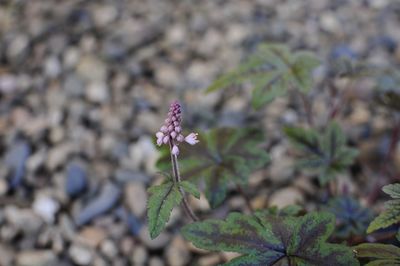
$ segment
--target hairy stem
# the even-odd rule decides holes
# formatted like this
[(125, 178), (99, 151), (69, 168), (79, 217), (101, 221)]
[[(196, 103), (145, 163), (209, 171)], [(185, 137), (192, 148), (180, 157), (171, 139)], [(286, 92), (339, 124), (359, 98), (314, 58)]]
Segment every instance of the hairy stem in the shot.
[(182, 204), (188, 216), (194, 221), (198, 221), (199, 219), (194, 213), (192, 209), (190, 207), (187, 201), (185, 193), (180, 185), (181, 180), (178, 163), (177, 156), (172, 154), (173, 140), (170, 140), (169, 145), (170, 143), (170, 148), (171, 160), (173, 169), (174, 181), (178, 187), (179, 191), (182, 196)]

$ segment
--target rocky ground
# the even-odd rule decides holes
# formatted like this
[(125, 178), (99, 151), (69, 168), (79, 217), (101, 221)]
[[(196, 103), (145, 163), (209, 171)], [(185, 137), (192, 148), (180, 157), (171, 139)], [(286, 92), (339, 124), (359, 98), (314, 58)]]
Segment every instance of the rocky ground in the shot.
[[(292, 47), (313, 50), (325, 61), (343, 55), (386, 68), (400, 60), (400, 2), (388, 0), (280, 0), (222, 1), (134, 0), (84, 1), (17, 0), (0, 2), (0, 265), (96, 265), (149, 265), (154, 266), (217, 265), (233, 255), (208, 253), (192, 248), (179, 234), (179, 226), (187, 220), (181, 210), (174, 211), (168, 229), (155, 240), (150, 240), (146, 224), (146, 188), (157, 179), (155, 162), (159, 153), (153, 144), (154, 134), (162, 123), (169, 104), (173, 99), (180, 98), (185, 106), (185, 123), (187, 127), (205, 128), (217, 125), (242, 126), (249, 94), (243, 91), (239, 94), (219, 93), (204, 95), (204, 90), (217, 75), (233, 67), (261, 42), (283, 42)], [(288, 182), (293, 176), (292, 159), (286, 155), (288, 143), (279, 141), (282, 137), (277, 123), (302, 121), (301, 111), (297, 112), (287, 99), (280, 99), (264, 110), (266, 115), (262, 122), (271, 140), (272, 161), (267, 170), (256, 172), (251, 180), (251, 200), (254, 207), (264, 207), (266, 201), (281, 206), (292, 202), (305, 203), (316, 187), (305, 177)], [(352, 101), (345, 119), (346, 129), (353, 138), (368, 126), (383, 136), (391, 126), (384, 111), (375, 109), (361, 98)], [(224, 208), (245, 209), (243, 199), (234, 194)], [(376, 145), (367, 142), (359, 147), (367, 152), (378, 151), (385, 139), (379, 137)], [(192, 202), (207, 217), (207, 202)], [(368, 81), (356, 88), (361, 95), (372, 87)], [(356, 183), (347, 175), (342, 178), (357, 192)], [(314, 103), (315, 110), (325, 109), (322, 99)], [(259, 187), (260, 181), (269, 179), (270, 187)], [(328, 96), (321, 92), (315, 98)]]

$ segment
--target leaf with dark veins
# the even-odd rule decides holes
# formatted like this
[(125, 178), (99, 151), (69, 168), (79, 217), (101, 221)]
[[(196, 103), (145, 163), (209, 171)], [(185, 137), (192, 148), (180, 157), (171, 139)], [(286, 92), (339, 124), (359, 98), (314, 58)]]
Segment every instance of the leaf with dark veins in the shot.
[(226, 220), (208, 220), (187, 225), (182, 229), (183, 235), (198, 248), (214, 251), (228, 251), (244, 254), (224, 265), (292, 265), (317, 266), (321, 265), (332, 266), (346, 266), (359, 265), (351, 249), (343, 245), (327, 243), (327, 239), (334, 230), (334, 216), (328, 213), (311, 213), (301, 217), (282, 216), (270, 215), (266, 212), (258, 212), (254, 215), (250, 216), (237, 213), (230, 214)]
[(171, 180), (157, 186), (153, 186), (148, 189), (150, 196), (148, 202), (148, 216), (149, 230), (151, 238), (153, 239), (158, 236), (165, 226), (169, 219), (171, 211), (175, 206), (179, 205), (182, 200), (182, 197), (177, 187)]
[[(253, 171), (264, 166), (269, 160), (269, 155), (260, 146), (264, 139), (262, 132), (260, 130), (248, 128), (239, 129), (227, 128), (218, 128), (210, 131), (204, 134), (200, 133), (198, 137), (200, 142), (193, 146), (183, 144), (180, 145), (179, 166), (182, 178), (185, 180), (204, 180), (206, 185), (205, 194), (212, 208), (216, 207), (222, 203), (226, 196), (229, 182), (234, 182), (242, 185), (246, 185), (248, 176)], [(163, 151), (157, 165), (160, 170), (165, 171), (170, 167), (169, 160), (169, 154)]]

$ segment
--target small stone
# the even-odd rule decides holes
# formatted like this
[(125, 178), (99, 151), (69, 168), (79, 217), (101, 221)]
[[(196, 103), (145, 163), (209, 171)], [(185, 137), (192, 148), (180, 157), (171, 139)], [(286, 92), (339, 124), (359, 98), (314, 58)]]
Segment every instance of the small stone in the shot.
[(70, 47), (66, 50), (63, 55), (63, 64), (65, 68), (74, 68), (79, 61), (80, 56), (80, 52), (79, 49)]
[(48, 153), (47, 159), (46, 161), (46, 165), (49, 170), (54, 170), (58, 167), (64, 164), (67, 159), (68, 156), (73, 150), (71, 143), (66, 142), (53, 147)]
[(105, 239), (107, 235), (104, 229), (97, 227), (93, 226), (89, 226), (82, 229), (79, 233), (77, 237), (77, 238), (81, 244), (82, 243), (93, 248), (95, 248), (100, 245), (101, 242)]
[(38, 232), (42, 226), (44, 224), (43, 223), (40, 217), (35, 214), (31, 209), (20, 209), (14, 206), (10, 205), (11, 206), (6, 206), (4, 210), (5, 217), (7, 221), (18, 229), (30, 235)]
[(108, 183), (103, 186), (101, 190), (99, 195), (87, 204), (80, 212), (76, 218), (76, 223), (79, 225), (83, 225), (87, 223), (97, 216), (102, 214), (106, 212), (113, 207), (120, 197), (121, 193), (119, 187), (112, 183)]
[(88, 100), (94, 103), (106, 103), (109, 99), (109, 89), (106, 84), (102, 82), (96, 81), (97, 82), (92, 82), (87, 86), (86, 91), (86, 96)]
[(119, 249), (124, 256), (127, 256), (132, 254), (134, 247), (135, 244), (133, 238), (127, 236), (122, 239), (120, 243), (120, 249)]
[(161, 259), (157, 257), (151, 257), (149, 261), (149, 266), (163, 266), (165, 265), (162, 259)]
[(85, 246), (77, 244), (74, 244), (69, 248), (68, 253), (72, 261), (78, 265), (88, 265), (92, 262), (93, 258), (93, 254), (92, 250)]
[(15, 76), (8, 74), (4, 74), (0, 76), (0, 92), (4, 93), (5, 94), (11, 93), (15, 91), (17, 87), (17, 80), (15, 77)]
[(277, 206), (278, 208), (282, 208), (289, 205), (294, 204), (299, 204), (304, 202), (304, 197), (300, 191), (296, 188), (292, 187), (289, 187), (278, 190), (271, 195), (269, 202), (270, 202), (270, 206)]
[(102, 242), (100, 248), (101, 252), (109, 259), (114, 259), (118, 254), (118, 250), (115, 244), (112, 240), (108, 239)]
[(220, 255), (216, 254), (211, 254), (213, 255), (209, 255), (202, 257), (198, 260), (198, 264), (199, 266), (203, 266), (216, 265), (220, 263)]
[(293, 178), (294, 172), (294, 164), (293, 159), (286, 157), (282, 157), (277, 160), (273, 160), (270, 169), (270, 179), (274, 182), (284, 182), (289, 180)]
[(72, 162), (67, 166), (66, 175), (66, 179), (65, 188), (66, 192), (70, 197), (74, 197), (80, 194), (86, 190), (88, 183), (86, 172), (86, 170), (82, 164), (78, 162)]
[(181, 78), (182, 76), (178, 70), (174, 66), (161, 64), (157, 67), (156, 76), (155, 75), (156, 80), (161, 86), (166, 87), (174, 88), (180, 86), (178, 85), (182, 82)]
[(118, 14), (117, 10), (114, 6), (110, 5), (101, 5), (93, 9), (94, 11), (94, 21), (97, 27), (104, 27), (108, 25), (113, 22), (116, 18)]
[(80, 60), (77, 66), (77, 72), (84, 80), (89, 81), (94, 81), (101, 82), (106, 80), (107, 76), (107, 67), (103, 62), (103, 61), (96, 57), (94, 56), (88, 55), (80, 58)]
[(170, 265), (178, 266), (182, 266), (187, 265), (190, 259), (190, 254), (185, 242), (182, 237), (178, 236), (176, 236), (168, 246), (165, 252), (167, 261)]
[(147, 226), (143, 226), (139, 234), (139, 238), (148, 248), (152, 250), (155, 249), (159, 249), (163, 247), (169, 243), (171, 238), (170, 234), (166, 233), (167, 232), (162, 232), (157, 238), (153, 239), (150, 238), (149, 231)]
[(42, 251), (23, 251), (17, 254), (16, 258), (16, 262), (17, 266), (48, 266), (57, 265), (57, 259), (54, 253), (50, 250), (44, 250)]
[(148, 255), (147, 251), (143, 246), (139, 246), (135, 248), (132, 255), (131, 260), (134, 266), (135, 265), (139, 265), (137, 266), (145, 265), (146, 261), (147, 261)]
[(44, 63), (44, 71), (47, 77), (48, 76), (50, 78), (56, 78), (60, 75), (62, 68), (61, 70), (61, 65), (59, 61), (56, 57), (49, 57)]
[(5, 179), (1, 178), (0, 179), (0, 197), (5, 195), (7, 193), (8, 189), (8, 183)]
[(31, 149), (29, 145), (26, 141), (20, 141), (13, 144), (11, 148), (7, 152), (5, 158), (5, 164), (9, 167), (12, 172), (12, 175), (10, 185), (12, 189), (20, 185), (21, 182), (25, 173), (26, 162), (31, 152)]
[(14, 257), (14, 252), (12, 248), (0, 243), (0, 265), (5, 266), (12, 266), (12, 264)]
[(131, 182), (126, 185), (125, 192), (125, 196), (128, 208), (130, 209), (135, 216), (139, 217), (143, 216), (146, 211), (147, 201), (147, 194), (146, 189), (143, 183), (137, 182)]
[(54, 223), (56, 213), (59, 209), (60, 207), (59, 203), (52, 198), (51, 197), (43, 196), (38, 196), (35, 200), (33, 204), (33, 208), (34, 212), (40, 216), (45, 221), (50, 224)]

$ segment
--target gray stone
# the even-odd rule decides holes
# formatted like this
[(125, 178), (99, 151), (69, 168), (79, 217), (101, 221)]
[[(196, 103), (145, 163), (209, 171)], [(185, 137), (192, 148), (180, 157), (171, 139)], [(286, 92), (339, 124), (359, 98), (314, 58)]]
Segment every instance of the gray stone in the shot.
[(16, 265), (19, 266), (50, 266), (57, 265), (57, 259), (54, 253), (50, 250), (39, 250), (37, 251), (23, 251), (17, 254), (16, 259)]
[(112, 183), (106, 183), (102, 188), (99, 194), (92, 200), (81, 210), (76, 218), (76, 222), (79, 226), (87, 223), (97, 216), (102, 214), (110, 210), (118, 200), (121, 194), (120, 188)]
[(147, 194), (145, 186), (140, 182), (129, 182), (125, 187), (125, 197), (127, 205), (131, 211), (132, 211), (135, 216), (139, 217), (143, 216), (146, 210), (147, 202)]
[(89, 248), (85, 246), (78, 244), (74, 244), (72, 245), (71, 245), (68, 251), (68, 253), (72, 261), (78, 265), (88, 265), (92, 262), (93, 258), (93, 251)]

